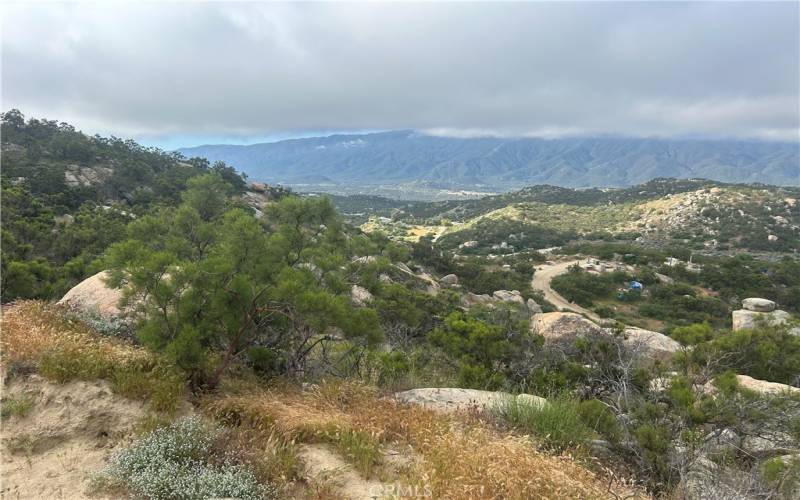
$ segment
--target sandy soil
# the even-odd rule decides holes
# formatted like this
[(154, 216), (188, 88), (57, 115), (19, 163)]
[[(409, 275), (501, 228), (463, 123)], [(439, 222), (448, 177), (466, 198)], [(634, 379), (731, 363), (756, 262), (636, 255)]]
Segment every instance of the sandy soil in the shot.
[(112, 394), (107, 383), (77, 381), (61, 385), (53, 384), (35, 375), (8, 381), (3, 388), (3, 399), (23, 399), (33, 403), (26, 416), (12, 416), (3, 421), (0, 437), (2, 444), (2, 463), (0, 495), (3, 499), (61, 499), (106, 498), (92, 495), (89, 486), (90, 476), (103, 467), (109, 455), (129, 438), (135, 425), (146, 413), (142, 404)]
[(323, 445), (311, 444), (313, 445), (303, 445), (300, 450), (300, 457), (305, 467), (306, 477), (309, 482), (329, 482), (335, 485), (338, 494), (345, 498), (356, 500), (382, 498), (390, 494), (393, 488), (393, 484), (385, 483), (371, 479), (365, 479), (339, 455)]

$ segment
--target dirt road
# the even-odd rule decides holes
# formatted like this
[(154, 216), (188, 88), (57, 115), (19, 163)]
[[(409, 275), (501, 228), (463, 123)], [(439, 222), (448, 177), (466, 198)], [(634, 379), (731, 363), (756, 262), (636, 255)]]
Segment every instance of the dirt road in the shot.
[(531, 283), (531, 287), (542, 292), (545, 299), (551, 303), (559, 310), (570, 310), (578, 313), (583, 314), (591, 320), (599, 323), (601, 319), (598, 315), (591, 311), (568, 301), (550, 287), (550, 283), (553, 278), (568, 271), (569, 267), (580, 262), (576, 260), (557, 263), (550, 265), (542, 265), (537, 267)]

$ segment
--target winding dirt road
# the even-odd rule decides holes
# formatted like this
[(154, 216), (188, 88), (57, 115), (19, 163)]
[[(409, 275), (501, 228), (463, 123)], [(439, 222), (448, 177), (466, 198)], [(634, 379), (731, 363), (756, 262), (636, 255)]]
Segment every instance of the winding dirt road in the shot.
[(537, 267), (531, 282), (531, 287), (535, 290), (541, 291), (545, 299), (551, 303), (559, 310), (570, 310), (584, 315), (593, 321), (598, 323), (602, 320), (598, 315), (591, 311), (578, 305), (568, 301), (550, 287), (550, 283), (553, 278), (559, 275), (567, 272), (569, 267), (580, 262), (571, 260), (564, 262), (556, 263), (552, 265), (542, 265)]

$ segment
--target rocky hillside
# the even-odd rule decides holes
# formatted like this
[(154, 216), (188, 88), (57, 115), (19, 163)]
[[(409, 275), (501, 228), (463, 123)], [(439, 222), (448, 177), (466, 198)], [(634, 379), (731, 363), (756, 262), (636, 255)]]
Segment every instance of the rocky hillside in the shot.
[(541, 248), (563, 244), (573, 239), (609, 236), (661, 246), (676, 242), (698, 250), (712, 251), (739, 248), (762, 251), (791, 252), (800, 247), (800, 189), (758, 185), (726, 184), (702, 180), (656, 179), (645, 184), (617, 190), (575, 190), (550, 186), (535, 186), (511, 193), (474, 200), (452, 201), (433, 203), (398, 203), (382, 222), (390, 232), (393, 225), (440, 226), (438, 233), (443, 244), (451, 248), (468, 240), (493, 245), (505, 242), (517, 249)]
[(91, 264), (109, 244), (121, 237), (127, 224), (158, 206), (174, 206), (180, 201), (182, 193), (193, 178), (212, 172), (223, 178), (244, 205), (260, 210), (265, 202), (277, 199), (286, 194), (285, 190), (259, 183), (249, 184), (235, 170), (221, 162), (213, 165), (203, 159), (190, 159), (113, 137), (87, 136), (68, 124), (50, 120), (26, 119), (19, 111), (13, 110), (2, 115), (2, 173), (1, 177), (3, 225), (2, 301), (18, 298), (52, 298), (61, 294), (78, 281), (95, 270)]

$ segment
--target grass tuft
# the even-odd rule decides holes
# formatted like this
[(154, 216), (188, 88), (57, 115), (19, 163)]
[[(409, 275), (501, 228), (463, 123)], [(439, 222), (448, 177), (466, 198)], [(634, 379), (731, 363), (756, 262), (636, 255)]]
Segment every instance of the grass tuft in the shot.
[(24, 417), (30, 412), (35, 402), (29, 398), (23, 397), (21, 398), (8, 398), (0, 402), (0, 418), (5, 419), (12, 417)]
[(537, 436), (549, 447), (560, 452), (582, 444), (591, 436), (591, 430), (581, 418), (580, 405), (576, 400), (561, 397), (548, 400), (547, 404), (541, 405), (522, 399), (514, 398), (496, 409), (496, 413), (513, 427), (525, 433)]

